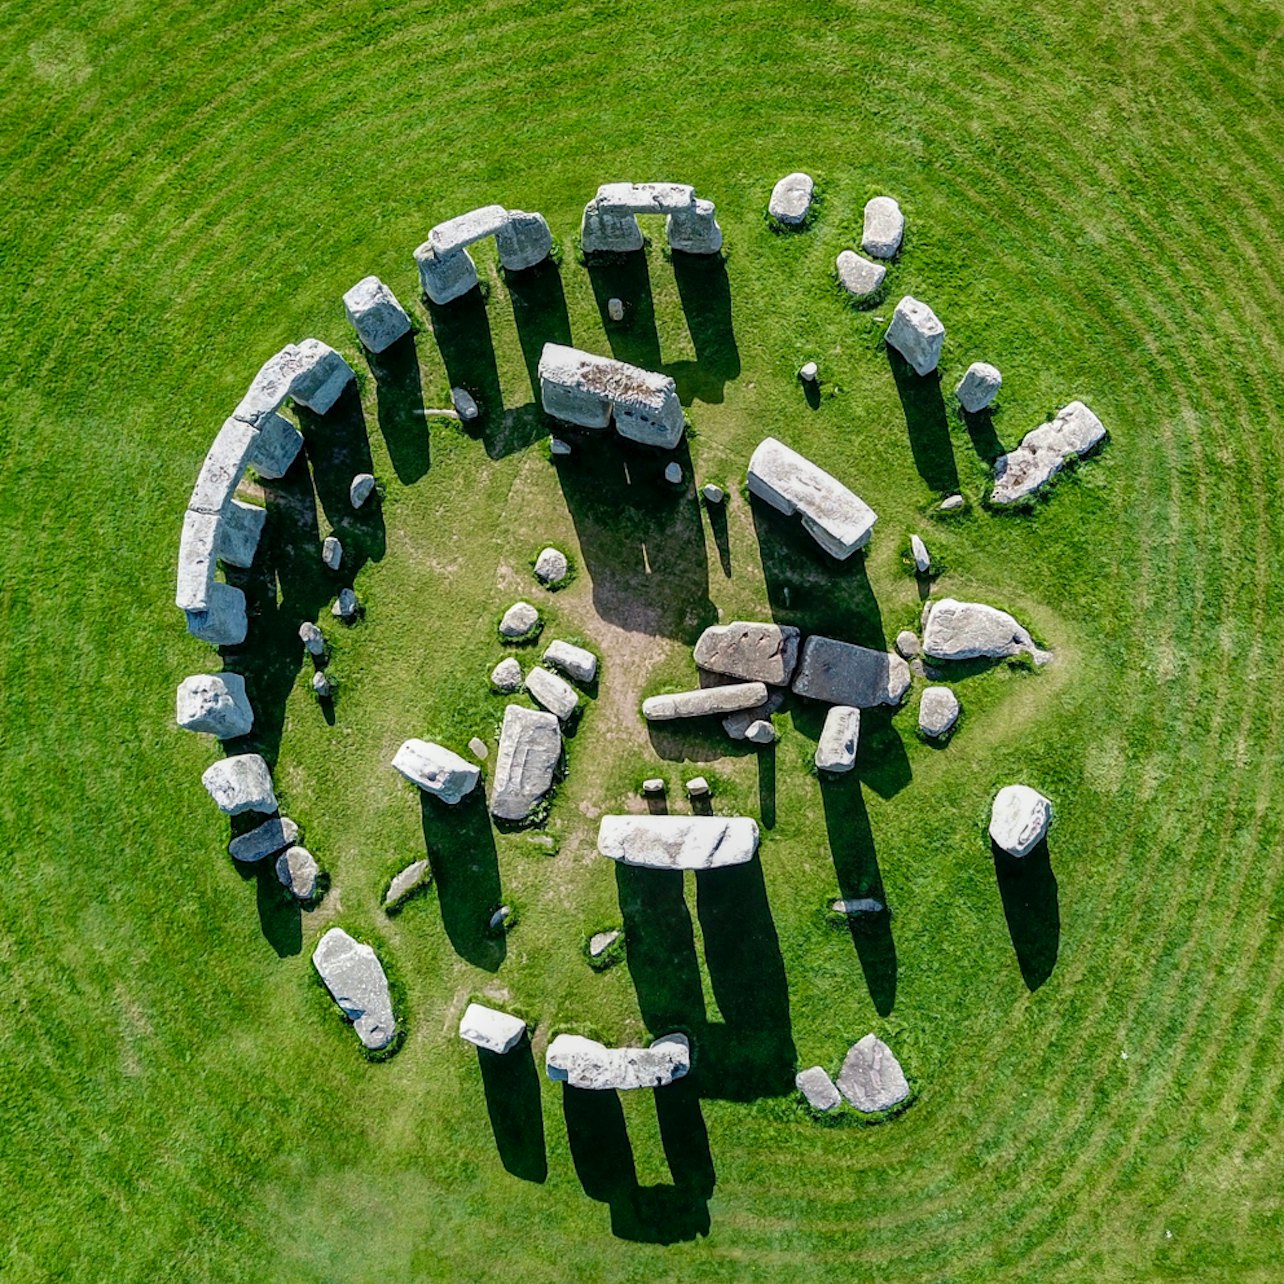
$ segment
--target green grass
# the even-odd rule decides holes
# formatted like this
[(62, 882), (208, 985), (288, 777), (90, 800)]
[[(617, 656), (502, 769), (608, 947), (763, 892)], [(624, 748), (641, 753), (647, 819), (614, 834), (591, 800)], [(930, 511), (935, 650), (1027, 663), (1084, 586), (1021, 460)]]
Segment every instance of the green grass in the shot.
[[(1265, 4), (1009, 4), (324, 6), (7, 6), (0, 98), (0, 253), (8, 303), (0, 323), (1, 615), (0, 1272), (7, 1279), (735, 1278), (986, 1279), (1276, 1278), (1280, 1259), (1284, 865), (1278, 816), (1281, 728), (1270, 658), (1284, 618), (1278, 575), (1283, 273), (1280, 14)], [(316, 534), (306, 475), (272, 488), (271, 557), (254, 574), (256, 743), (273, 758), (280, 797), (333, 881), (321, 908), (300, 916), (226, 857), (228, 827), (198, 783), (218, 747), (173, 728), (174, 687), (219, 659), (186, 635), (171, 596), (181, 512), (205, 448), (261, 361), (285, 343), (315, 333), (356, 365), (382, 513), (355, 519), (336, 498), (366, 446), (315, 423)], [(1038, 674), (1002, 666), (958, 683), (965, 719), (944, 751), (915, 739), (912, 710), (868, 722), (858, 779), (823, 791), (809, 765), (819, 717), (796, 709), (764, 758), (706, 735), (648, 737), (637, 701), (695, 676), (688, 647), (710, 620), (766, 616), (879, 643), (918, 620), (919, 594), (901, 556), (913, 529), (949, 570), (934, 590), (1011, 608), (1059, 658)], [(603, 657), (546, 824), (556, 856), (485, 820), (426, 809), (386, 764), (407, 735), (494, 741), (504, 702), (488, 690), (499, 612), (521, 595), (542, 607), (544, 636), (582, 639)], [(394, 385), (371, 374), (342, 315), (341, 292), (369, 271), (415, 301), (413, 249), (437, 220), (490, 201), (544, 212), (565, 251), (559, 275), (506, 283), (482, 247), (488, 301), (433, 318), (416, 302), (422, 405), (448, 405), (447, 353), (490, 398), (483, 437), (415, 416), (414, 372)], [(689, 468), (731, 492), (724, 531), (608, 447), (553, 466), (530, 380), (540, 343), (557, 335), (673, 372), (690, 416)], [(947, 325), (942, 391), (976, 358), (1004, 371), (997, 436), (1006, 446), (1076, 396), (1100, 413), (1112, 441), (1026, 516), (983, 509), (990, 447), (910, 388), (904, 407), (879, 338), (901, 293), (926, 299)], [(704, 884), (621, 874), (594, 853), (595, 819), (657, 773), (675, 797), (697, 771), (714, 780), (716, 809), (763, 818), (761, 865)], [(668, 260), (656, 222), (646, 262), (590, 274), (572, 251), (580, 210), (600, 181), (684, 180), (718, 203), (726, 274)], [(749, 452), (772, 432), (849, 480), (881, 516), (867, 562), (835, 568), (784, 522), (756, 524), (742, 487)], [(673, 1092), (567, 1102), (539, 1069), (545, 1038), (561, 1028), (632, 1041), (679, 1025), (694, 1032), (700, 1072)], [(1022, 949), (1047, 949), (1051, 883), (999, 888), (983, 828), (994, 789), (1020, 778), (1051, 795), (1059, 949), (1048, 979), (1028, 989), (1003, 907), (1008, 893)], [(331, 921), (378, 945), (403, 992), (404, 1046), (372, 1065), (315, 980), (307, 955)], [(829, 1065), (871, 1028), (900, 1054), (916, 1099), (894, 1122), (813, 1121), (789, 1087), (793, 1066)], [(333, 638), (334, 725), (314, 702), (290, 636), (336, 589), (307, 550), (333, 526), (357, 559), (365, 621)], [(884, 190), (900, 198), (909, 232), (880, 307), (854, 311), (834, 290), (833, 257), (858, 241), (863, 201)], [(473, 997), (511, 1007), (534, 1024), (535, 1061), (483, 1066), (453, 1030)], [(824, 186), (820, 216), (804, 234), (775, 236), (762, 217), (773, 182), (800, 167)], [(826, 903), (881, 884), (895, 945), (833, 927)], [(389, 919), (380, 900), (390, 874), (425, 851), (434, 887)], [(572, 555), (577, 578), (555, 595), (536, 586), (527, 562), (547, 541)], [(585, 934), (623, 922), (629, 961), (595, 974), (581, 952)], [(473, 911), (503, 898), (520, 912), (507, 937), (487, 937)], [(638, 303), (630, 327), (603, 326), (597, 299), (619, 287)], [(810, 409), (793, 374), (808, 357), (820, 362), (824, 395)], [(948, 520), (930, 514), (955, 472), (970, 509)]]

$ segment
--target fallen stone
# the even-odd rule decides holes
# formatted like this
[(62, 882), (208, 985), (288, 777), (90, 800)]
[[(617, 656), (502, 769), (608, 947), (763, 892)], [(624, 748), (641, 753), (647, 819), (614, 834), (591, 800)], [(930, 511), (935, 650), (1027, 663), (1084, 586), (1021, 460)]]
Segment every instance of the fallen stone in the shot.
[(470, 1003), (459, 1024), (459, 1036), (478, 1047), (497, 1054), (505, 1054), (512, 1050), (526, 1034), (527, 1026), (523, 1020), (510, 1014), (475, 1003)]
[(535, 666), (526, 675), (526, 688), (536, 702), (556, 715), (561, 721), (565, 721), (575, 713), (578, 703), (578, 696), (572, 687), (563, 679), (546, 668)]
[(956, 397), (965, 412), (975, 413), (990, 405), (1001, 388), (1002, 380), (1000, 371), (991, 364), (980, 362), (974, 362), (967, 369), (955, 390)]
[(921, 575), (927, 575), (931, 569), (931, 559), (924, 542), (916, 533), (910, 536), (911, 553), (915, 566), (916, 572)]
[(489, 751), (485, 742), (478, 737), (474, 737), (469, 740), (468, 746), (471, 753), (480, 760), (487, 759)]
[(707, 504), (714, 505), (719, 505), (725, 500), (725, 494), (722, 488), (714, 484), (706, 484), (702, 489), (702, 495)]
[(665, 792), (665, 783), (663, 779), (659, 778), (649, 778), (643, 781), (642, 789), (645, 794), (659, 794)]
[(821, 1112), (830, 1112), (840, 1104), (841, 1097), (833, 1081), (823, 1067), (814, 1066), (798, 1073), (795, 1077), (796, 1086), (811, 1108)]
[(745, 740), (750, 727), (755, 723), (761, 721), (769, 721), (771, 717), (783, 704), (785, 692), (781, 690), (773, 690), (763, 704), (732, 713), (723, 719), (723, 729), (731, 740)]
[(703, 776), (698, 776), (685, 781), (685, 790), (689, 797), (695, 798), (709, 795), (711, 791), (709, 783)]
[(323, 982), (347, 1018), (351, 1021), (358, 1036), (366, 1048), (378, 1051), (389, 1044), (397, 1030), (386, 976), (373, 948), (355, 940), (340, 928), (330, 928), (322, 937), (312, 955), (312, 962)]
[(539, 554), (534, 565), (534, 571), (536, 578), (546, 585), (560, 584), (567, 576), (569, 572), (568, 560), (565, 554), (552, 547), (546, 547)]
[(322, 552), (323, 563), (332, 571), (337, 571), (341, 566), (343, 551), (341, 543), (337, 537), (330, 535), (323, 541)]
[(642, 714), (649, 721), (658, 721), (723, 714), (760, 705), (767, 699), (767, 690), (763, 682), (745, 682), (654, 696), (643, 701)]
[(332, 606), (331, 611), (333, 616), (348, 621), (354, 620), (358, 614), (360, 609), (359, 602), (353, 589), (348, 586), (340, 590), (337, 600)]
[(752, 818), (739, 817), (653, 815), (606, 815), (599, 821), (598, 850), (602, 855), (626, 865), (665, 869), (711, 869), (744, 863), (752, 859), (758, 848), (758, 826)]
[(664, 477), (666, 482), (672, 485), (677, 485), (682, 483), (684, 475), (681, 466), (675, 462), (671, 462), (665, 466)]
[(811, 207), (814, 190), (814, 182), (810, 176), (801, 172), (794, 172), (782, 178), (775, 184), (769, 200), (768, 213), (776, 222), (789, 227), (797, 227), (805, 222)]
[(455, 805), (473, 790), (479, 779), (479, 768), (452, 751), (438, 744), (413, 738), (403, 743), (392, 760), (393, 768), (426, 793), (449, 805)]
[(589, 955), (593, 958), (599, 958), (620, 938), (621, 932), (617, 928), (593, 934), (589, 942)]
[(836, 269), (840, 285), (854, 298), (863, 299), (874, 295), (881, 287), (886, 275), (886, 268), (880, 263), (875, 263), (849, 250), (844, 250), (837, 256)]
[(290, 421), (277, 413), (271, 412), (260, 421), (258, 438), (249, 461), (261, 478), (268, 480), (276, 480), (285, 476), (305, 444), (303, 436)]
[(261, 506), (233, 499), (227, 507), (220, 525), (218, 547), (218, 558), (224, 564), (239, 568), (249, 568), (253, 564), (266, 522), (266, 509)]
[(941, 512), (949, 512), (956, 511), (963, 508), (965, 503), (963, 496), (959, 494), (955, 494), (948, 497), (942, 501), (939, 507)]
[(519, 601), (511, 606), (504, 614), (499, 625), (499, 633), (505, 640), (517, 640), (526, 638), (538, 629), (540, 621), (538, 612), (534, 606), (524, 601)]
[(517, 821), (525, 819), (551, 788), (562, 748), (559, 719), (553, 714), (510, 704), (506, 708), (502, 726), (493, 781), (490, 811), (496, 818)]
[(958, 699), (950, 688), (942, 686), (933, 686), (924, 690), (920, 699), (918, 727), (921, 734), (934, 739), (949, 734), (957, 721), (960, 711)]
[(476, 420), (479, 415), (479, 409), (475, 398), (464, 388), (456, 386), (450, 390), (452, 404), (461, 421), (467, 423)]
[(850, 490), (810, 461), (774, 438), (768, 437), (761, 442), (751, 457), (747, 479), (750, 492), (777, 510), (788, 515), (799, 513), (805, 530), (829, 553), (842, 561), (868, 543), (877, 518), (875, 513)]
[(834, 913), (843, 915), (847, 917), (859, 917), (867, 915), (876, 915), (884, 913), (886, 908), (882, 902), (872, 897), (863, 897), (859, 898), (837, 899), (831, 902), (830, 908)]
[(614, 322), (620, 322), (624, 319), (625, 311), (623, 303), (619, 298), (610, 298), (607, 304), (608, 318)]
[(212, 765), (202, 774), (202, 782), (217, 806), (226, 814), (237, 815), (247, 811), (271, 813), (278, 809), (269, 767), (260, 754), (249, 753), (225, 757)]
[(938, 660), (960, 660), (976, 658), (1007, 658), (1026, 651), (1038, 665), (1052, 658), (1034, 644), (1028, 632), (1010, 614), (984, 604), (964, 602), (946, 598), (930, 604), (925, 612), (923, 651), (926, 658)]
[(382, 352), (412, 330), (410, 318), (389, 287), (376, 276), (365, 276), (342, 296), (347, 317), (365, 348), (374, 353)]
[(866, 253), (880, 259), (891, 259), (896, 255), (902, 243), (905, 220), (897, 202), (890, 197), (879, 196), (868, 201), (864, 209), (862, 248)]
[(383, 905), (385, 910), (395, 909), (400, 905), (413, 893), (431, 881), (431, 871), (429, 863), (425, 858), (412, 863), (399, 872), (392, 880), (384, 897)]
[(608, 1048), (596, 1041), (575, 1035), (559, 1034), (549, 1044), (546, 1053), (546, 1072), (550, 1080), (585, 1090), (629, 1090), (646, 1087), (654, 1088), (665, 1086), (686, 1075), (690, 1068), (690, 1051), (688, 1039), (683, 1034), (674, 1033), (657, 1039), (647, 1048)]
[(774, 743), (776, 735), (773, 725), (770, 721), (759, 719), (749, 725), (745, 733), (745, 739), (750, 742), (761, 745)]
[(350, 501), (354, 509), (360, 509), (374, 492), (375, 488), (375, 479), (370, 473), (360, 473), (353, 477), (350, 486)]
[(807, 361), (799, 370), (799, 377), (803, 382), (814, 383), (818, 377), (818, 367), (816, 361)]
[(994, 800), (989, 828), (990, 837), (996, 845), (1013, 857), (1021, 858), (1029, 854), (1045, 837), (1052, 817), (1052, 803), (1044, 796), (1026, 785), (1010, 785), (1001, 789)]
[(490, 681), (493, 687), (503, 693), (510, 694), (520, 689), (523, 684), (523, 675), (520, 663), (514, 658), (508, 657), (498, 662), (490, 676)]
[(1075, 401), (1063, 408), (1052, 421), (1028, 433), (1017, 449), (995, 460), (995, 483), (989, 503), (1000, 506), (1015, 503), (1027, 498), (1045, 485), (1072, 460), (1090, 452), (1104, 440), (1106, 432), (1099, 418), (1082, 402)]
[(944, 341), (945, 329), (930, 307), (910, 296), (904, 296), (897, 305), (886, 334), (886, 343), (897, 350), (921, 377), (936, 369)]
[(328, 699), (332, 695), (333, 685), (324, 672), (318, 671), (313, 674), (311, 681), (311, 687), (315, 695), (322, 700)]
[(694, 648), (695, 664), (704, 670), (749, 681), (756, 681), (779, 686), (787, 685), (796, 665), (801, 635), (796, 627), (771, 623), (734, 621), (724, 625), (711, 626), (703, 631)]
[(572, 452), (572, 448), (567, 442), (561, 439), (555, 437), (550, 439), (550, 454), (555, 457), (568, 457)]
[(304, 847), (295, 845), (290, 847), (277, 859), (275, 868), (277, 877), (282, 886), (292, 893), (297, 900), (304, 901), (311, 899), (316, 890), (319, 868), (313, 855)]
[(897, 635), (895, 642), (895, 649), (905, 660), (910, 660), (917, 656), (919, 651), (919, 643), (917, 635), (912, 630), (902, 630)]
[(849, 772), (854, 768), (858, 751), (860, 722), (860, 708), (839, 704), (829, 708), (815, 754), (815, 764), (818, 769), (836, 774)]
[(836, 1084), (845, 1098), (856, 1108), (869, 1113), (884, 1111), (904, 1101), (909, 1095), (909, 1087), (899, 1063), (887, 1045), (871, 1033), (851, 1047), (845, 1059)]
[(584, 648), (556, 639), (545, 649), (544, 660), (580, 683), (592, 683), (597, 677), (597, 657)]
[(226, 671), (216, 675), (194, 675), (187, 678), (178, 686), (176, 700), (176, 719), (179, 727), (194, 732), (215, 735), (220, 741), (247, 735), (253, 726), (254, 714), (246, 693), (244, 678), (238, 674)]
[(229, 845), (229, 853), (237, 862), (249, 864), (259, 861), (293, 844), (299, 838), (299, 827), (290, 818), (281, 816), (272, 818), (232, 840)]
[(299, 636), (307, 652), (312, 655), (319, 657), (325, 654), (326, 646), (324, 636), (316, 624), (312, 622), (306, 621), (300, 625)]
[(899, 655), (814, 635), (806, 639), (792, 689), (797, 694), (830, 703), (866, 708), (882, 705), (899, 705), (910, 685), (911, 678), (906, 662)]

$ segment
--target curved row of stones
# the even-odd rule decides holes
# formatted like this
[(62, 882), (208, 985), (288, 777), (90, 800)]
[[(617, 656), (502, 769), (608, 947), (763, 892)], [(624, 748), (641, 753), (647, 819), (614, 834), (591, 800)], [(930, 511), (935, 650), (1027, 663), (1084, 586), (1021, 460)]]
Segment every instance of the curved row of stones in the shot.
[[(279, 412), (288, 399), (322, 416), (356, 375), (340, 354), (317, 339), (305, 339), (267, 361), (207, 453), (183, 521), (176, 600), (193, 635), (218, 645), (239, 645), (247, 632), (244, 594), (215, 578), (215, 565), (251, 566), (264, 523), (264, 511), (235, 497), (248, 466), (267, 479), (283, 477), (304, 444), (302, 434)], [(762, 744), (775, 739), (770, 719), (792, 680), (792, 692), (831, 704), (815, 756), (818, 769), (838, 773), (855, 767), (861, 708), (900, 703), (908, 689), (912, 633), (891, 654), (773, 624), (735, 622), (706, 630), (695, 648), (696, 665), (730, 683), (649, 699), (642, 708), (648, 721), (723, 713), (728, 735)], [(613, 428), (626, 439), (671, 450), (680, 440), (686, 423), (672, 378), (552, 342), (539, 359), (540, 398), (547, 414), (581, 428)], [(877, 516), (849, 488), (775, 438), (766, 438), (749, 460), (749, 492), (786, 514), (796, 514), (821, 547), (841, 561), (868, 543)], [(758, 848), (758, 825), (747, 816), (603, 816), (597, 844), (601, 855), (626, 864), (663, 869), (712, 869), (753, 860)], [(561, 752), (561, 723), (579, 704), (573, 689), (545, 667), (523, 679), (543, 711), (510, 704), (505, 711), (491, 809), (497, 818), (523, 820), (550, 789)], [(492, 235), (505, 270), (522, 271), (549, 257), (553, 239), (543, 216), (493, 205), (437, 225), (414, 254), (424, 292), (436, 304), (450, 303), (478, 283), (468, 245)], [(712, 205), (681, 184), (605, 184), (585, 208), (580, 243), (586, 253), (636, 251), (643, 246), (638, 214), (665, 214), (669, 246), (688, 253), (718, 254), (723, 243)], [(609, 1048), (579, 1036), (560, 1033), (547, 1046), (549, 1077), (592, 1090), (661, 1086), (683, 1076), (691, 1066), (688, 1040), (675, 1032), (645, 1048)], [(387, 1047), (398, 1029), (386, 977), (373, 949), (334, 927), (319, 940), (312, 962), (366, 1047)], [(1076, 401), (995, 464), (994, 504), (1012, 503), (1038, 490), (1072, 457), (1094, 448), (1106, 435), (1096, 415)], [(1029, 654), (1038, 663), (1048, 658), (1011, 616), (984, 605), (945, 599), (925, 606), (922, 654), (940, 660)], [(891, 1050), (871, 1033), (850, 1049), (835, 1086), (822, 1066), (799, 1072), (797, 1086), (814, 1109), (830, 1110), (844, 1097), (861, 1110), (885, 1111), (907, 1098), (909, 1087)], [(239, 674), (188, 677), (177, 691), (178, 725), (226, 740), (249, 734), (254, 718)], [(234, 859), (253, 862), (278, 853), (278, 878), (302, 901), (314, 896), (319, 870), (289, 817), (273, 816), (229, 845)], [(443, 746), (412, 738), (402, 745), (391, 765), (446, 806), (456, 804), (476, 786), (479, 769)], [(227, 814), (278, 811), (269, 768), (260, 755), (227, 756), (206, 771), (202, 782)], [(1024, 857), (1044, 838), (1052, 814), (1050, 801), (1025, 785), (1000, 790), (992, 806), (990, 838), (1012, 857)], [(366, 349), (380, 353), (412, 329), (409, 317), (387, 285), (371, 275), (344, 294), (345, 312)], [(897, 306), (885, 338), (921, 376), (937, 368), (945, 330), (929, 307), (907, 296)], [(460, 1023), (461, 1037), (494, 1053), (509, 1052), (527, 1032), (520, 1018), (472, 1003)], [(889, 260), (900, 250), (905, 221), (895, 201), (879, 196), (866, 205), (862, 249)], [(782, 224), (803, 225), (815, 185), (797, 173), (776, 184), (768, 212)], [(959, 715), (956, 697), (944, 687), (923, 692), (919, 730), (930, 736), (946, 735)], [(955, 391), (966, 411), (990, 405), (1002, 382), (997, 368), (974, 362)], [(839, 278), (852, 293), (874, 293), (886, 272), (846, 250), (838, 262)], [(582, 649), (555, 641), (544, 661), (585, 683), (595, 679), (597, 659)], [(427, 862), (418, 861), (395, 878), (384, 904), (390, 908), (428, 879)], [(519, 602), (505, 618), (515, 638), (535, 627), (534, 608)], [(491, 680), (511, 691), (523, 683), (520, 665), (510, 658), (497, 666)], [(353, 477), (349, 499), (359, 508), (376, 488), (372, 475)], [(324, 654), (324, 637), (306, 620), (299, 636), (314, 657)], [(333, 613), (349, 619), (359, 610), (354, 592), (342, 589)], [(916, 535), (911, 548), (917, 571), (929, 571), (931, 558)], [(337, 570), (343, 551), (331, 536), (321, 551), (327, 565)], [(460, 418), (476, 417), (466, 393), (452, 391)], [(844, 913), (883, 908), (875, 903), (834, 902)], [(313, 686), (324, 696), (325, 675), (317, 673)]]

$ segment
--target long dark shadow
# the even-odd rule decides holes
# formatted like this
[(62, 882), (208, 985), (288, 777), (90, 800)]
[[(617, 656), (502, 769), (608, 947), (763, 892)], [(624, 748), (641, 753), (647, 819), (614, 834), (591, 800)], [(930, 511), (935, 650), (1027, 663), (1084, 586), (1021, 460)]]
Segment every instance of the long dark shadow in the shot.
[(379, 354), (366, 352), (367, 361), (376, 381), (377, 418), (393, 468), (399, 480), (406, 485), (416, 482), (428, 472), (430, 465), (430, 443), (428, 427), (425, 417), (420, 369), (414, 333), (408, 333)]
[(1035, 991), (1052, 975), (1059, 954), (1060, 926), (1058, 884), (1051, 866), (1048, 845), (1045, 838), (1025, 858), (1014, 858), (991, 842), (996, 876), (1010, 935), (1024, 982), (1029, 990)]
[[(642, 250), (625, 254), (594, 255), (587, 260), (586, 266), (613, 357), (650, 370), (659, 370), (661, 361), (660, 345), (655, 322), (654, 306), (646, 252)], [(624, 305), (624, 319), (618, 322), (610, 318), (608, 306), (611, 299), (618, 299)]]
[(495, 443), (505, 438), (505, 411), (492, 334), (485, 302), (479, 285), (449, 304), (436, 304), (426, 300), (433, 335), (442, 357), (450, 386), (467, 390), (477, 402), (478, 416), (465, 430), (483, 441), (489, 457), (498, 459), (502, 455)]
[(520, 1044), (503, 1055), (479, 1048), (477, 1054), (483, 1081), (487, 1109), (501, 1162), (506, 1170), (522, 1180), (541, 1184), (547, 1179), (548, 1171), (539, 1073), (535, 1064), (529, 1039), (524, 1037)]
[(730, 284), (722, 255), (693, 255), (673, 250), (672, 262), (676, 283), (696, 356), (694, 362), (669, 363), (662, 368), (675, 379), (681, 401), (686, 405), (696, 400), (714, 404), (724, 401), (726, 383), (740, 376), (741, 363), (732, 320)]
[(906, 421), (910, 444), (916, 466), (925, 483), (940, 495), (955, 494), (959, 488), (959, 479), (940, 382), (939, 370), (920, 377), (894, 348), (886, 346), (886, 357), (898, 391)]
[(1006, 451), (993, 426), (994, 410), (988, 407), (978, 412), (960, 411), (974, 449), (979, 457), (986, 462), (991, 464)]
[(505, 280), (512, 300), (514, 319), (534, 400), (540, 402), (538, 366), (544, 345), (549, 342), (570, 345), (572, 341), (571, 327), (560, 269), (550, 258), (536, 266), (521, 272), (505, 273)]

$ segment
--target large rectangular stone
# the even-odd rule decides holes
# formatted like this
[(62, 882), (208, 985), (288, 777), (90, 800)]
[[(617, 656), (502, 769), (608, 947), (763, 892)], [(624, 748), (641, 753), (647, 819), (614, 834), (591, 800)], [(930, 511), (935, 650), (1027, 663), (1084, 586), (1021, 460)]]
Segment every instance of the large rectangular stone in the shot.
[(753, 858), (758, 848), (758, 825), (751, 817), (734, 817), (643, 814), (639, 815), (608, 815), (601, 818), (597, 845), (600, 854), (626, 865), (663, 869), (704, 870), (745, 863)]
[(191, 612), (209, 611), (215, 564), (218, 552), (221, 519), (217, 513), (208, 513), (189, 509), (185, 514), (180, 541), (177, 579), (176, 604), (180, 609)]
[(910, 685), (911, 677), (907, 662), (898, 655), (816, 635), (806, 639), (792, 688), (796, 694), (838, 705), (868, 708), (880, 705), (900, 705)]
[(438, 255), (446, 255), (465, 248), (476, 241), (496, 234), (508, 222), (508, 213), (504, 206), (493, 204), (484, 206), (446, 220), (431, 229), (429, 236), (429, 242)]
[(560, 757), (562, 744), (559, 719), (553, 714), (510, 703), (506, 709), (501, 731), (491, 792), (490, 811), (497, 818), (515, 821), (525, 819), (550, 789)]
[(697, 689), (684, 692), (658, 695), (643, 701), (642, 712), (647, 721), (660, 721), (688, 717), (697, 717), (726, 714), (764, 704), (769, 694), (763, 682), (745, 682)]
[(254, 426), (242, 420), (232, 417), (225, 420), (206, 454), (189, 501), (189, 509), (206, 513), (221, 513), (225, 510), (257, 448), (260, 433)]

